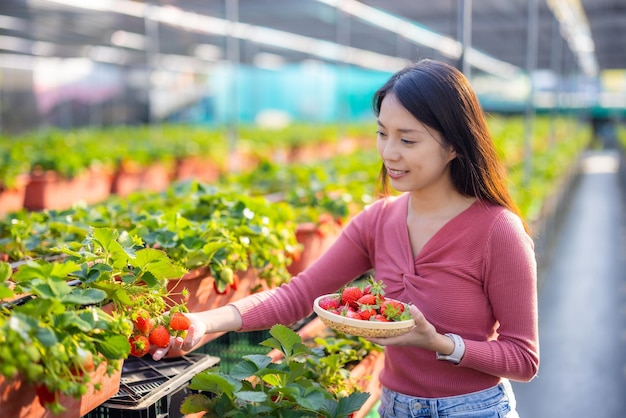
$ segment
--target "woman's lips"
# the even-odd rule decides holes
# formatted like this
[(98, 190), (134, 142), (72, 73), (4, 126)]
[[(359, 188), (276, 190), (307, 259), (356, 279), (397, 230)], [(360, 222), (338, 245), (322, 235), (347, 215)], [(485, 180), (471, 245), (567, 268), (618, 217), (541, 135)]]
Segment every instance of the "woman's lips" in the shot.
[(387, 171), (390, 178), (395, 179), (399, 178), (403, 176), (408, 173), (408, 171), (400, 170), (396, 170), (389, 168), (387, 168)]

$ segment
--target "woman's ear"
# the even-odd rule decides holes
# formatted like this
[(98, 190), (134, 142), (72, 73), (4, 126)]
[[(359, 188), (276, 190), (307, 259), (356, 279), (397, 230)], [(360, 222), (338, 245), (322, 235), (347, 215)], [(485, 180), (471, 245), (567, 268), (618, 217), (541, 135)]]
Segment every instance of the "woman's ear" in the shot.
[(453, 160), (457, 157), (457, 154), (453, 146), (450, 145), (448, 151), (448, 158), (449, 156), (448, 162), (452, 161)]

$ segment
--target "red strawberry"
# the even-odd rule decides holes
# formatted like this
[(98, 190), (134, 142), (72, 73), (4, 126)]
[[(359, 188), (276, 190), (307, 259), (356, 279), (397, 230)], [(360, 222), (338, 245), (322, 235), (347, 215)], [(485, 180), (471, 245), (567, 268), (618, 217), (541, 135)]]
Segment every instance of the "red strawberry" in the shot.
[(45, 407), (49, 404), (54, 403), (58, 398), (58, 392), (52, 391), (44, 384), (37, 384), (35, 387), (36, 394), (38, 398), (41, 405)]
[(347, 309), (349, 310), (345, 310), (344, 315), (345, 316), (348, 318), (357, 319), (362, 320), (363, 319), (359, 312), (357, 312), (353, 310)]
[(171, 329), (178, 331), (182, 331), (188, 329), (191, 323), (190, 319), (187, 316), (180, 312), (174, 312), (171, 316), (169, 324)]
[(157, 327), (153, 329), (149, 336), (149, 340), (150, 344), (162, 348), (164, 348), (168, 346), (170, 342), (170, 336), (169, 332), (166, 327), (162, 325), (158, 325)]
[(335, 310), (340, 306), (339, 301), (337, 297), (327, 296), (329, 297), (322, 298), (318, 303), (321, 308), (327, 310), (335, 309)]
[(357, 300), (357, 304), (360, 305), (376, 305), (377, 303), (377, 297), (372, 294), (365, 294)]
[(391, 320), (397, 320), (400, 316), (404, 310), (404, 305), (400, 302), (393, 300), (386, 299), (381, 305), (380, 311), (382, 315), (386, 317)]
[(134, 335), (129, 338), (129, 342), (131, 347), (130, 355), (137, 357), (142, 357), (148, 353), (150, 348), (150, 342), (147, 336), (141, 335)]
[(385, 317), (385, 316), (381, 314), (377, 314), (373, 316), (369, 319), (371, 320), (383, 322), (390, 322), (390, 320)]
[(359, 287), (355, 286), (351, 286), (344, 288), (341, 294), (342, 304), (346, 305), (346, 304), (354, 308), (358, 307), (357, 302), (359, 298), (363, 296), (363, 292)]
[(227, 283), (220, 281), (213, 281), (213, 287), (216, 294), (222, 295), (227, 294), (231, 287), (231, 285)]
[(154, 321), (151, 317), (149, 312), (144, 309), (140, 309), (132, 313), (131, 318), (133, 322), (134, 327), (137, 332), (143, 335), (149, 335), (154, 327)]
[(358, 311), (357, 311), (360, 315), (362, 320), (369, 320), (370, 318), (378, 313), (376, 309), (371, 305), (370, 305), (364, 304), (366, 305), (361, 305)]

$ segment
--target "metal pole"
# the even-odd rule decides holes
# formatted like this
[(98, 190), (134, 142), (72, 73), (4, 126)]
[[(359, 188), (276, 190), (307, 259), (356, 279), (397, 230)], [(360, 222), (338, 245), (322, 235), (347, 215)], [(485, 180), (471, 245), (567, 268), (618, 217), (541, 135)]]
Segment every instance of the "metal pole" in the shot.
[[(230, 100), (227, 104), (226, 114), (227, 116), (227, 141), (229, 157), (229, 170), (235, 172), (239, 171), (240, 167), (240, 162), (237, 156), (236, 150), (238, 139), (238, 121), (239, 117), (238, 90), (238, 73), (240, 57), (239, 42), (238, 38), (229, 32), (227, 39), (226, 50), (226, 54), (230, 70), (228, 75), (229, 79), (230, 95), (229, 93)], [(239, 4), (238, 0), (225, 0), (225, 16), (232, 28), (238, 21), (238, 16)]]
[(150, 16), (153, 9), (153, 1), (150, 1), (144, 18), (145, 33), (146, 45), (145, 45), (147, 69), (147, 74), (148, 78), (147, 83), (147, 90), (148, 112), (149, 124), (153, 125), (157, 118), (155, 108), (153, 88), (154, 84), (153, 75), (157, 68), (158, 64), (158, 54), (160, 49), (159, 32), (158, 22)]
[(467, 51), (471, 48), (472, 42), (471, 38), (472, 30), (472, 0), (458, 0), (458, 8), (457, 29), (458, 39), (462, 46), (462, 51), (459, 60), (459, 65), (458, 67), (469, 80), (471, 76), (471, 67), (467, 59)]
[[(338, 71), (336, 81), (335, 96), (337, 101), (338, 119), (338, 135), (340, 140), (346, 136), (349, 116), (348, 102), (344, 100), (342, 88), (340, 87), (347, 84), (344, 80), (349, 71), (349, 66), (342, 60), (337, 67)], [(336, 34), (337, 44), (344, 46), (350, 46), (351, 31), (350, 16), (339, 7), (336, 7)]]
[(535, 84), (533, 78), (537, 65), (538, 33), (538, 0), (528, 0), (527, 18), (528, 22), (527, 31), (527, 43), (526, 66), (529, 82), (529, 89), (526, 103), (525, 118), (524, 161), (523, 184), (527, 186), (532, 175), (532, 161), (533, 153), (532, 146), (535, 112), (534, 100), (535, 90)]
[(562, 79), (562, 67), (563, 45), (560, 33), (560, 24), (557, 19), (553, 15), (552, 26), (552, 40), (551, 49), (550, 66), (555, 77), (555, 83), (553, 87), (553, 102), (551, 110), (551, 124), (550, 147), (554, 146), (556, 142), (556, 124), (560, 110), (560, 94)]

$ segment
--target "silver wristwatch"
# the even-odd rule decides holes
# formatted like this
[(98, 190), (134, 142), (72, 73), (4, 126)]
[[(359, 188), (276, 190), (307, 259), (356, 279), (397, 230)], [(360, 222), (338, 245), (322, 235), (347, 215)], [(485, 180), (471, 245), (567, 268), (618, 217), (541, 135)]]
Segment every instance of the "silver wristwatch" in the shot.
[(453, 352), (449, 355), (444, 355), (438, 352), (437, 351), (436, 356), (437, 360), (444, 360), (449, 361), (456, 364), (460, 363), (461, 359), (465, 353), (465, 344), (463, 340), (459, 335), (450, 333), (444, 334), (452, 340), (454, 344), (454, 348)]

